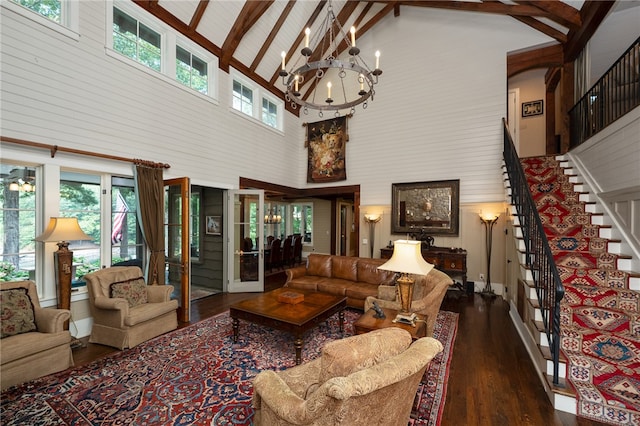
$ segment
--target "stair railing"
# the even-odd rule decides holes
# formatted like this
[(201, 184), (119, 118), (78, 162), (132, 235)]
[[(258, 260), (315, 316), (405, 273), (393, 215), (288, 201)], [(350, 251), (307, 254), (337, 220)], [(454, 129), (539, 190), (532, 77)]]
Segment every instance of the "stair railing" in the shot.
[(640, 38), (638, 38), (627, 50), (587, 92), (569, 112), (570, 118), (570, 148), (574, 148), (632, 110), (640, 104)]
[(516, 208), (524, 239), (526, 265), (530, 268), (540, 309), (546, 336), (549, 343), (553, 364), (553, 385), (559, 385), (560, 333), (560, 302), (564, 296), (564, 290), (544, 229), (531, 193), (518, 156), (506, 123), (503, 118), (504, 130), (504, 150), (503, 155), (510, 183), (511, 199)]

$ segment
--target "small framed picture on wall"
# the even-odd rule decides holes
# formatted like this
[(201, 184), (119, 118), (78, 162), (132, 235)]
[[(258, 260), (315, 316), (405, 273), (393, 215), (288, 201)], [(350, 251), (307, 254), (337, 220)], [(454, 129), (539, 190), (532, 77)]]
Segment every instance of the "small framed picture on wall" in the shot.
[(206, 234), (211, 235), (221, 235), (221, 216), (206, 216)]
[(543, 100), (538, 100), (532, 101), (522, 103), (522, 117), (527, 117), (541, 115), (543, 114)]

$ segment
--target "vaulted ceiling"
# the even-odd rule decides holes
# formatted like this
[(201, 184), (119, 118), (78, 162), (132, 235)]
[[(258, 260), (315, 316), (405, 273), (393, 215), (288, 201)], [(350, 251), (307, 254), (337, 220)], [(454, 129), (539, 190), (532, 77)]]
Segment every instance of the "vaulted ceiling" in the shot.
[(357, 27), (356, 38), (373, 29), (380, 20), (390, 14), (396, 17), (412, 13), (413, 8), (434, 8), (458, 11), (504, 15), (520, 22), (524, 28), (529, 27), (544, 34), (562, 46), (566, 57), (574, 58), (616, 1), (550, 0), (546, 1), (474, 0), (464, 1), (400, 0), (396, 1), (384, 0), (256, 0), (132, 0), (138, 5), (169, 25), (219, 58), (219, 67), (226, 72), (232, 67), (279, 97), (283, 99), (283, 88), (278, 75), (281, 63), (280, 51), (284, 51), (290, 59), (302, 49), (304, 40), (304, 29), (308, 27), (314, 32), (319, 30), (327, 9), (331, 5), (337, 19), (344, 28)]

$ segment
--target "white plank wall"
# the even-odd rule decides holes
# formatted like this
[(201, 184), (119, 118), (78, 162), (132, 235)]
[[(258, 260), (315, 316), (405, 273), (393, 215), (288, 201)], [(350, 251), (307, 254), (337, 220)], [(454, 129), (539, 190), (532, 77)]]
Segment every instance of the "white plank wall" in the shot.
[[(195, 184), (224, 188), (237, 187), (239, 175), (295, 187), (306, 185), (306, 154), (301, 123), (321, 120), (313, 112), (299, 119), (286, 113), (284, 133), (275, 132), (229, 111), (230, 94), (228, 74), (219, 71), (219, 102), (209, 102), (169, 82), (162, 76), (155, 77), (105, 53), (105, 2), (80, 2), (80, 38), (76, 41), (37, 24), (2, 7), (2, 93), (2, 135), (86, 150), (171, 163), (166, 177), (188, 175)], [(506, 52), (550, 41), (545, 37), (508, 17), (404, 7), (400, 17), (388, 16), (359, 41), (362, 52), (382, 51), (381, 66), (384, 71), (374, 99), (365, 112), (360, 107), (349, 124), (350, 141), (347, 145), (347, 180), (335, 185), (362, 185), (362, 204), (390, 204), (392, 182), (461, 179), (461, 202), (490, 202), (504, 199), (500, 171), (501, 145), (501, 118), (506, 115)], [(81, 159), (90, 168), (91, 159)]]

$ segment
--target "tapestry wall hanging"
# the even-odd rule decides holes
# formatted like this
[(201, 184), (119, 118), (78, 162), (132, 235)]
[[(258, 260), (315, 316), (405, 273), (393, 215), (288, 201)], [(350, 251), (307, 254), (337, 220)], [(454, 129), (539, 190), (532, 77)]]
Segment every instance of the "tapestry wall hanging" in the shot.
[(307, 182), (311, 183), (328, 182), (333, 182), (346, 180), (346, 143), (348, 139), (347, 126), (347, 116), (345, 116), (326, 120), (319, 122), (307, 124), (307, 134), (306, 145), (308, 148), (308, 173)]

